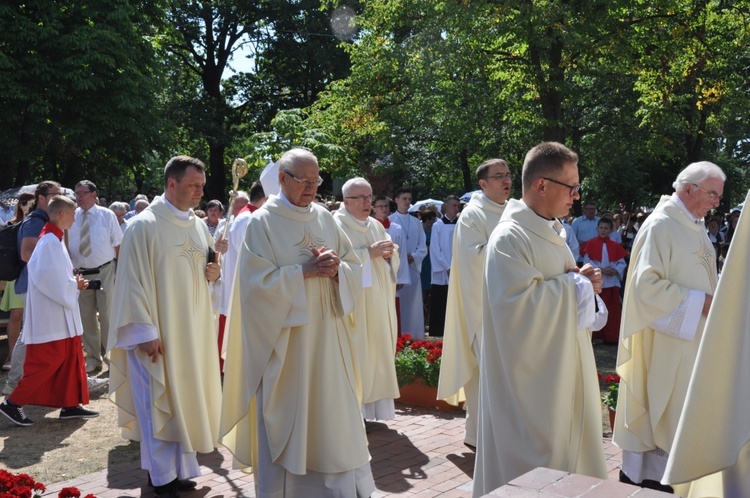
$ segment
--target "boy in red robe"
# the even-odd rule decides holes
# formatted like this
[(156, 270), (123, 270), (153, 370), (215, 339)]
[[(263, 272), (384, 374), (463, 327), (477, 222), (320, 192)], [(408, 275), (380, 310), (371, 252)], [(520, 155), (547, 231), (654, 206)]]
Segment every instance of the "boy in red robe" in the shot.
[(580, 250), (584, 263), (591, 263), (594, 267), (601, 268), (603, 280), (602, 291), (599, 296), (604, 302), (609, 313), (606, 325), (600, 330), (593, 333), (593, 339), (602, 339), (606, 343), (618, 344), (619, 338), (619, 333), (622, 305), (620, 299), (620, 289), (622, 277), (627, 265), (626, 261), (627, 251), (618, 243), (608, 238), (614, 227), (613, 220), (605, 217), (600, 219), (597, 226), (598, 237), (593, 238), (583, 244)]
[(54, 196), (46, 207), (50, 220), (43, 228), (38, 243), (28, 264), (29, 283), (25, 311), (25, 321), (22, 338), (27, 347), (23, 377), (14, 391), (0, 406), (0, 412), (18, 426), (30, 426), (34, 422), (27, 417), (22, 407), (28, 404), (62, 408), (59, 419), (90, 418), (98, 416), (97, 412), (85, 408), (80, 404), (88, 404), (89, 396), (81, 338), (82, 328), (78, 299), (79, 292), (88, 287), (88, 281), (75, 274), (68, 252), (62, 241), (63, 231), (69, 229), (73, 223), (76, 204), (64, 196)]

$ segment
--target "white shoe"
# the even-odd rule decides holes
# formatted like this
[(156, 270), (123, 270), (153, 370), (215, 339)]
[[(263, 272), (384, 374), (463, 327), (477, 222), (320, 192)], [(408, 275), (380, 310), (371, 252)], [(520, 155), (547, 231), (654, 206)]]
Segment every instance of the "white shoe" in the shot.
[(88, 377), (87, 381), (88, 385), (89, 392), (95, 392), (103, 389), (108, 386), (109, 382), (109, 378), (104, 378)]

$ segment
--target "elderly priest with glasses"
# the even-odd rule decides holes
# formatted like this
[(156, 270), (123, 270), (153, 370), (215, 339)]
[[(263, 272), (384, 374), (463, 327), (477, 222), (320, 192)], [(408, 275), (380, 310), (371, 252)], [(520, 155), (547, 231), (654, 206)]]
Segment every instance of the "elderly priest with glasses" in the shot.
[(313, 201), (321, 181), (316, 156), (303, 149), (291, 149), (278, 160), (280, 194), (271, 196), (249, 221), (239, 259), (228, 323), (228, 342), (221, 427), (222, 441), (233, 453), (238, 464), (244, 467), (253, 466), (257, 497), (310, 498), (336, 496), (357, 498), (370, 496), (375, 490), (358, 394), (356, 341), (349, 316), (362, 292), (362, 266), (348, 239), (325, 208)]

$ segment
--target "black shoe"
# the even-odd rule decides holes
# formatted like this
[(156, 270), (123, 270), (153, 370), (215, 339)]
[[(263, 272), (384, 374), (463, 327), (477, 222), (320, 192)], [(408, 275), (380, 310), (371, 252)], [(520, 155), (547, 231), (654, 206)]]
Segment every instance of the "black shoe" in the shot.
[(4, 416), (17, 425), (22, 426), (31, 426), (34, 422), (27, 417), (22, 407), (15, 405), (10, 405), (6, 398), (0, 406), (0, 411)]
[(155, 487), (152, 482), (149, 473), (148, 478), (148, 486), (152, 488), (173, 488), (179, 491), (185, 491), (195, 489), (198, 484), (194, 481), (186, 479), (182, 480), (178, 478), (167, 484), (162, 486)]
[(62, 408), (60, 413), (59, 418), (63, 420), (65, 419), (88, 418), (94, 418), (99, 416), (99, 412), (94, 411), (83, 407), (79, 405), (80, 406), (66, 408)]
[[(165, 491), (161, 492), (155, 489), (154, 496), (160, 498), (179, 498), (181, 497), (180, 492), (174, 489), (167, 491)], [(161, 487), (156, 487), (159, 488)]]

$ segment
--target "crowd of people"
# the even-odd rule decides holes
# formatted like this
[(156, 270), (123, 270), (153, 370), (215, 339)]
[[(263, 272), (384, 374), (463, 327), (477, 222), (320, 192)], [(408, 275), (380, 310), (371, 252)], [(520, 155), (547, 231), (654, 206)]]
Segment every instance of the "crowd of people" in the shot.
[[(651, 210), (605, 212), (588, 200), (579, 218), (569, 216), (580, 195), (577, 154), (561, 144), (547, 141), (529, 150), (521, 170), (522, 195), (512, 199), (513, 168), (502, 158), (487, 159), (476, 168), (477, 191), (464, 203), (455, 195), (416, 210), (411, 188), (396, 188), (393, 198), (375, 194), (365, 177), (347, 179), (338, 203), (324, 203), (316, 191), (322, 182), (316, 157), (306, 149), (291, 149), (278, 158), (278, 173), (232, 195), (228, 207), (219, 200), (204, 201), (205, 166), (199, 159), (176, 155), (165, 166), (163, 192), (104, 207), (95, 183), (83, 179), (75, 185), (76, 206), (55, 182), (41, 182), (34, 193), (19, 197), (13, 221), (24, 219), (17, 242), (26, 266), (17, 281), (8, 283), (2, 305), (11, 310), (7, 339), (14, 342), (0, 413), (19, 426), (33, 425), (22, 406), (32, 404), (61, 407), (60, 418), (92, 418), (88, 393), (108, 382), (125, 437), (141, 442), (141, 463), (157, 496), (174, 497), (196, 486), (198, 452), (212, 452), (220, 443), (230, 449), (238, 467), (253, 469), (258, 497), (369, 497), (375, 492), (366, 432), (368, 421), (393, 419), (399, 391), (393, 358), (398, 334), (444, 338), (438, 397), (466, 407), (465, 444), (476, 451), (473, 496), (480, 497), (538, 466), (607, 478), (601, 438), (601, 408), (592, 341), (616, 344), (622, 385), (613, 439), (623, 450), (621, 481), (690, 496), (748, 496), (750, 489), (744, 420), (732, 397), (720, 397), (710, 413), (725, 414), (725, 445), (714, 444), (707, 456), (693, 450), (711, 420), (700, 400), (712, 388), (695, 374), (727, 359), (726, 334), (735, 338), (733, 369), (742, 371), (744, 322), (730, 325), (710, 311), (722, 305), (719, 269), (739, 264), (725, 248), (743, 232), (740, 216), (708, 217), (718, 207), (726, 177), (719, 167), (706, 161), (689, 165), (675, 178), (674, 191)], [(109, 379), (96, 377), (108, 362)]]

